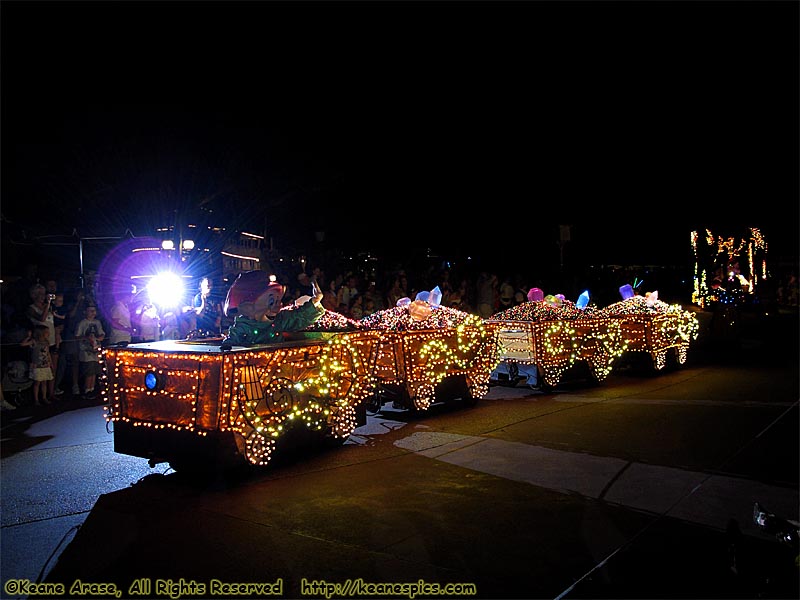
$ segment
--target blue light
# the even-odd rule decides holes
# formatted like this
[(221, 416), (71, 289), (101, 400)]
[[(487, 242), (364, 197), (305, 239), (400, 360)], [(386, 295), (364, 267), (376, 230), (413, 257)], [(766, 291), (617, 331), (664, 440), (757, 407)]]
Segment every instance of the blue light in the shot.
[(150, 371), (146, 373), (145, 378), (145, 387), (149, 390), (155, 390), (158, 386), (158, 378), (155, 372)]
[(626, 300), (633, 297), (634, 295), (633, 287), (629, 284), (625, 284), (619, 288), (620, 295), (622, 296), (623, 300)]
[(588, 290), (581, 293), (576, 303), (576, 307), (581, 310), (585, 309), (588, 304), (590, 299)]

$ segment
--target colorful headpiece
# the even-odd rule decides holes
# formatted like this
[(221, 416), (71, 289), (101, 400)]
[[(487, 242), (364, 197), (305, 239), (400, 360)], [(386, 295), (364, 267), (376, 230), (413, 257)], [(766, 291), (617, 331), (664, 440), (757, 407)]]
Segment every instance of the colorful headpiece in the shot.
[(271, 281), (266, 271), (256, 270), (241, 273), (233, 283), (227, 294), (223, 309), (226, 317), (230, 309), (236, 309), (242, 304), (248, 302), (253, 302), (260, 296), (271, 289), (283, 296), (284, 288), (281, 284)]

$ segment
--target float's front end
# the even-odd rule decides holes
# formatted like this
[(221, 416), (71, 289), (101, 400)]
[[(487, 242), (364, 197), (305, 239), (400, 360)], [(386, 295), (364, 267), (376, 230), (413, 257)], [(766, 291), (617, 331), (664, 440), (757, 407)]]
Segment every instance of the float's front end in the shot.
[(372, 388), (371, 377), (361, 356), (360, 346), (345, 331), (306, 337), (302, 339), (249, 347), (233, 346), (228, 348), (200, 341), (164, 341), (106, 349), (108, 409), (107, 420), (113, 423), (115, 451), (148, 459), (152, 464), (167, 462), (176, 469), (228, 468), (238, 465), (267, 465), (277, 447), (291, 447), (295, 440), (344, 441), (365, 417), (363, 401)]

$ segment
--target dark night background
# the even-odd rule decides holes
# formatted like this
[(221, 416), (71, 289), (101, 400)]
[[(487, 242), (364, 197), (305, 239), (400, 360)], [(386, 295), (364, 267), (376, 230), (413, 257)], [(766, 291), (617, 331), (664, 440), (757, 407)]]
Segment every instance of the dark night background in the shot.
[[(690, 265), (689, 232), (708, 227), (716, 234), (743, 235), (748, 227), (762, 227), (772, 255), (796, 261), (798, 253), (798, 2), (444, 2), (271, 3), (267, 2), (3, 2), (0, 6), (2, 21), (2, 204), (4, 249), (10, 240), (80, 231), (84, 235), (148, 234), (176, 211), (205, 207), (233, 227), (267, 232), (283, 248), (313, 246), (315, 231), (324, 231), (329, 247), (413, 255), (426, 249), (545, 268), (558, 261), (558, 225), (572, 225), (567, 261)], [(4, 272), (9, 260), (18, 254), (4, 250)]]

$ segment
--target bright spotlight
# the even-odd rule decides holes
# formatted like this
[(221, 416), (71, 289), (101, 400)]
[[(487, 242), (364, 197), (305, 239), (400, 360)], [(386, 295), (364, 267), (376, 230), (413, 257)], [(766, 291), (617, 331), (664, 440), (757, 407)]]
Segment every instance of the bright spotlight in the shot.
[(174, 242), (171, 240), (163, 240), (161, 244), (162, 249), (167, 250), (173, 250), (174, 248)]
[(184, 294), (184, 287), (182, 279), (173, 272), (165, 272), (157, 275), (151, 279), (147, 286), (148, 293), (150, 298), (153, 303), (160, 307), (172, 307), (180, 304)]
[(188, 239), (183, 241), (183, 250), (189, 251), (194, 249), (195, 245), (194, 241), (190, 239)]

